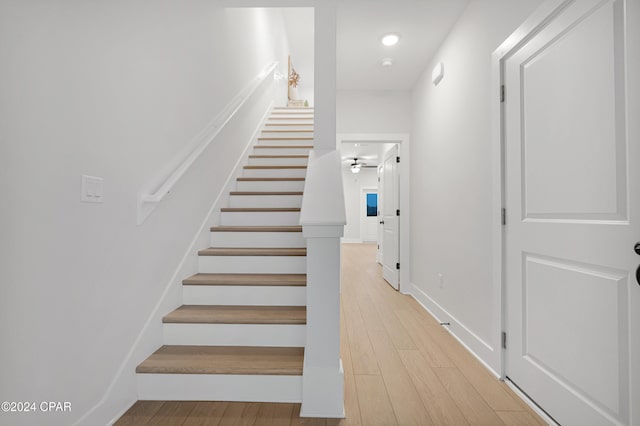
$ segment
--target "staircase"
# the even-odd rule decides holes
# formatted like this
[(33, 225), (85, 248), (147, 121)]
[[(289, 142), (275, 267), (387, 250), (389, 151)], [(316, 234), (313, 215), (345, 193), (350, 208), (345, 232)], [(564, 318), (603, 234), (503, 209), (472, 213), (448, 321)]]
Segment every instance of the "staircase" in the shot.
[(221, 209), (219, 225), (211, 228), (211, 247), (198, 251), (199, 273), (183, 281), (183, 305), (163, 317), (163, 345), (137, 367), (138, 395), (140, 400), (211, 400), (263, 402), (300, 402), (302, 397), (302, 375), (306, 334), (306, 246), (299, 220), (309, 150), (313, 147), (313, 108), (275, 108), (271, 113), (256, 143), (234, 191), (230, 192), (228, 206)]

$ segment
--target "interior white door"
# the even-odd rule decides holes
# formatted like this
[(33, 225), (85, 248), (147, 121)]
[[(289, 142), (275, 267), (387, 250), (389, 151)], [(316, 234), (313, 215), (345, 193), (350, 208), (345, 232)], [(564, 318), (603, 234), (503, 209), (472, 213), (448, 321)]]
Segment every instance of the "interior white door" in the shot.
[(640, 323), (630, 320), (640, 309), (639, 287), (635, 276), (640, 259), (634, 252), (634, 245), (640, 238), (640, 187), (635, 169), (640, 162), (637, 141), (629, 144), (626, 119), (624, 0), (583, 0), (565, 3), (565, 8), (549, 17), (541, 30), (537, 31), (502, 64), (506, 96), (503, 110), (506, 208), (505, 248), (506, 327), (507, 333), (506, 376), (562, 425), (640, 424), (640, 384), (637, 363), (640, 341)]
[(396, 289), (399, 289), (399, 217), (398, 213), (399, 207), (399, 172), (396, 160), (398, 153), (397, 144), (384, 155), (383, 170), (381, 182), (383, 196), (382, 205), (383, 237), (383, 276), (386, 281)]

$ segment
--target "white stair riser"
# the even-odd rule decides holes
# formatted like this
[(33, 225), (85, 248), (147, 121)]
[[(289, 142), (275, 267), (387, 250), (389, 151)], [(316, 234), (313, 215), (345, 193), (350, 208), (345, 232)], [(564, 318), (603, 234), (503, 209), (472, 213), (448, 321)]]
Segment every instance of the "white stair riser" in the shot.
[(306, 256), (198, 256), (198, 271), (201, 273), (284, 273), (301, 274), (306, 273)]
[(172, 324), (164, 323), (163, 328), (164, 345), (190, 345), (213, 346), (261, 346), (284, 347), (301, 347), (305, 345), (306, 331), (306, 324), (180, 324)]
[(302, 195), (231, 195), (229, 201), (229, 207), (284, 207), (295, 207), (300, 208), (302, 203)]
[(306, 177), (307, 168), (293, 169), (279, 168), (281, 169), (243, 169), (243, 177)]
[(316, 109), (312, 106), (289, 106), (285, 107), (276, 107), (271, 111), (274, 112), (294, 112), (292, 111), (299, 112), (312, 112)]
[[(306, 286), (248, 286), (198, 285), (183, 285), (183, 304), (190, 305), (227, 305), (236, 306), (240, 305), (249, 306), (306, 306)], [(303, 345), (293, 345), (296, 346), (305, 346)]]
[(211, 232), (211, 247), (240, 247), (275, 248), (295, 248), (306, 247), (306, 241), (303, 237), (301, 232)]
[[(256, 155), (308, 155), (311, 148), (272, 148), (267, 145), (265, 145), (258, 147), (254, 145), (253, 154)], [(314, 144), (306, 144), (303, 146), (311, 146)]]
[(278, 402), (296, 403), (301, 402), (302, 392), (302, 376), (268, 375), (223, 375), (191, 374), (137, 374), (138, 400), (208, 401)]
[(315, 130), (313, 125), (290, 125), (282, 126), (284, 125), (279, 125), (276, 123), (269, 123), (270, 125), (265, 126), (266, 131), (267, 130), (291, 130), (302, 131), (306, 131), (310, 132)]
[(314, 144), (314, 140), (302, 139), (282, 139), (266, 140), (258, 140), (256, 145), (259, 146), (309, 146)]
[(295, 226), (299, 225), (300, 212), (222, 212), (220, 216), (220, 224), (223, 226)]
[(237, 191), (299, 191), (297, 192), (303, 191), (305, 180), (299, 181), (238, 181), (236, 187)]
[(295, 226), (299, 225), (300, 211), (294, 211), (292, 212), (289, 211), (285, 212), (222, 212), (220, 216), (220, 225), (225, 226)]
[(307, 165), (309, 159), (305, 157), (299, 158), (293, 158), (281, 157), (279, 158), (249, 158), (249, 165), (275, 166), (278, 165), (297, 165), (302, 166)]
[[(262, 131), (260, 137), (267, 138), (281, 138), (302, 137), (306, 138), (310, 137), (313, 138), (314, 132), (308, 129), (304, 129), (303, 131), (281, 131), (277, 132), (269, 131)], [(294, 129), (288, 129), (291, 130), (296, 130)]]
[(283, 116), (281, 117), (270, 117), (266, 123), (280, 125), (286, 124), (289, 125), (314, 125), (314, 119), (306, 116), (294, 117)]
[(273, 113), (269, 115), (270, 119), (281, 117), (279, 118), (303, 118), (313, 120), (314, 118), (314, 112), (310, 111), (290, 111), (286, 112), (282, 111), (278, 111), (277, 113)]

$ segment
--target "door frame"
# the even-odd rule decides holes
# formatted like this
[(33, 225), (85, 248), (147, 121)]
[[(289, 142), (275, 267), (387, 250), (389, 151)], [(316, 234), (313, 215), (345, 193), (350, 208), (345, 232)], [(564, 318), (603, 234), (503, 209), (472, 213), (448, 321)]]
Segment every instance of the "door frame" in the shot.
[[(537, 34), (552, 19), (562, 12), (574, 0), (546, 0), (493, 52), (492, 57), (491, 107), (492, 127), (492, 209), (494, 213), (492, 219), (492, 247), (493, 261), (492, 270), (494, 278), (493, 293), (496, 308), (493, 313), (492, 319), (496, 349), (493, 350), (495, 356), (493, 365), (498, 365), (500, 380), (506, 380), (506, 350), (502, 345), (502, 333), (506, 331), (507, 309), (505, 270), (505, 229), (502, 222), (502, 210), (505, 206), (505, 187), (504, 128), (502, 94), (502, 86), (504, 82), (504, 62), (524, 44)], [(528, 403), (540, 416), (552, 424), (556, 424), (553, 420), (522, 392), (509, 381), (504, 381), (508, 385)]]
[(352, 142), (359, 143), (364, 142), (387, 143), (394, 143), (398, 144), (399, 156), (401, 157), (400, 168), (400, 211), (401, 209), (399, 238), (400, 260), (401, 268), (399, 272), (400, 276), (399, 291), (404, 294), (410, 294), (411, 283), (410, 280), (410, 197), (410, 135), (407, 133), (338, 133), (336, 136), (336, 149), (340, 150), (342, 142)]

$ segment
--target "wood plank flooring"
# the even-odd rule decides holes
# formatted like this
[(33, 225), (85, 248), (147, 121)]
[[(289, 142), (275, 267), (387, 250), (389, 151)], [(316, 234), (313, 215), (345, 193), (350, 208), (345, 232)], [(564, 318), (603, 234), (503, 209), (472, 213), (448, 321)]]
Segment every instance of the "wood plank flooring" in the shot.
[(344, 244), (342, 252), (342, 290), (341, 355), (345, 371), (345, 403), (346, 419), (299, 419), (300, 404), (239, 403), (235, 402), (182, 402), (138, 401), (115, 425), (310, 425), (337, 426), (360, 425), (516, 425), (533, 426), (547, 424), (503, 383), (497, 380), (414, 300), (395, 291), (381, 277), (381, 269), (375, 262), (375, 245)]

